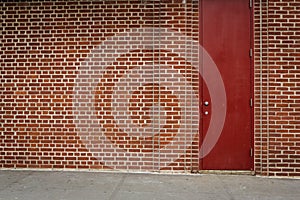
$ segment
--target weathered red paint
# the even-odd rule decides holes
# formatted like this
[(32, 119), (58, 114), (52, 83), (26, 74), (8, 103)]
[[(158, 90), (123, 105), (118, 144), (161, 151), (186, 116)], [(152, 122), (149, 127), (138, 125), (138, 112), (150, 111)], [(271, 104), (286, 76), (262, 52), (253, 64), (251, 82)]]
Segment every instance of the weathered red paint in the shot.
[[(207, 156), (200, 160), (200, 169), (207, 170), (250, 170), (253, 165), (253, 161), (250, 152), (252, 145), (252, 126), (251, 117), (252, 113), (250, 105), (250, 100), (252, 95), (251, 74), (251, 58), (249, 54), (251, 47), (251, 11), (248, 0), (233, 0), (229, 1), (215, 0), (202, 0), (199, 11), (201, 16), (200, 23), (200, 32), (201, 42), (203, 46), (210, 55), (218, 67), (224, 82), (227, 99), (227, 107), (226, 118), (223, 130), (219, 139), (215, 146)], [(202, 96), (200, 106), (202, 111), (201, 116), (202, 133), (200, 133), (200, 144), (201, 146), (211, 119), (211, 99), (208, 90), (202, 81)], [(209, 68), (201, 66), (203, 70), (209, 70)], [(209, 102), (208, 106), (203, 105), (205, 101)], [(203, 114), (208, 111), (208, 115)]]

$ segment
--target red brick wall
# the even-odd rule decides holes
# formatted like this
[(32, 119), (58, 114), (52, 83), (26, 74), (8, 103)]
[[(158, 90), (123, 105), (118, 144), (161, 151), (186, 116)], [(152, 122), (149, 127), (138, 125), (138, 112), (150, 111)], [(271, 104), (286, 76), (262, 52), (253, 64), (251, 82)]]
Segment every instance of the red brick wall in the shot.
[[(193, 90), (196, 97), (198, 92), (198, 72), (176, 52), (156, 50), (154, 44), (161, 49), (181, 49), (183, 43), (166, 44), (154, 38), (154, 34), (165, 34), (158, 32), (145, 33), (155, 27), (181, 33), (183, 37), (188, 36), (198, 42), (198, 1), (188, 1), (184, 5), (181, 0), (164, 1), (142, 0), (120, 0), (116, 1), (78, 1), (7, 3), (1, 3), (1, 114), (1, 155), (0, 168), (77, 168), (98, 169), (107, 168), (129, 170), (179, 170), (190, 171), (198, 168), (198, 143), (197, 128), (199, 123), (197, 110), (193, 111), (191, 107), (183, 110), (181, 101)], [(135, 84), (141, 80), (146, 82), (136, 86), (129, 94), (126, 114), (119, 110), (122, 105), (127, 82)], [(92, 90), (93, 98), (83, 94), (86, 88), (81, 85), (95, 80), (82, 78), (86, 74), (95, 78), (98, 82)], [(89, 115), (96, 116), (93, 122), (83, 118), (88, 114), (80, 111), (80, 103), (85, 104), (81, 100), (87, 100), (88, 109), (95, 109)], [(148, 80), (144, 77), (137, 79), (134, 75), (139, 73), (140, 66), (147, 66)], [(116, 57), (113, 62), (101, 68), (101, 59)], [(172, 84), (159, 85), (160, 77), (168, 78), (174, 80)], [(127, 44), (132, 50), (122, 54), (113, 54), (114, 49), (120, 49), (117, 53), (121, 52)], [(105, 39), (106, 43), (104, 54), (99, 54)], [(172, 145), (171, 140), (175, 137), (180, 138), (178, 143)], [(191, 51), (189, 56), (198, 59), (198, 54)], [(122, 120), (129, 120), (132, 126), (123, 127), (127, 122)], [(121, 38), (127, 33), (131, 32), (126, 40)], [(112, 146), (99, 142), (104, 139)], [(175, 85), (176, 81), (182, 82), (186, 85)], [(117, 43), (112, 36), (120, 37)], [(133, 33), (135, 29), (148, 28)], [(177, 86), (180, 93), (173, 93)], [(104, 149), (98, 155), (97, 148)], [(189, 42), (179, 37), (178, 41)], [(149, 47), (140, 47), (148, 43)], [(130, 118), (124, 119), (124, 114)]]
[[(145, 33), (154, 27), (179, 32), (183, 38), (177, 40), (187, 44), (186, 36), (198, 41), (198, 1), (187, 0), (185, 5), (181, 0), (131, 0), (115, 0), (117, 1), (49, 2), (0, 3), (1, 25), (0, 61), (1, 67), (0, 134), (0, 168), (9, 168), (119, 169), (126, 170), (171, 170), (190, 171), (198, 169), (198, 117), (193, 108), (194, 96), (198, 95), (199, 76), (197, 70), (178, 53), (154, 49), (155, 45), (164, 49), (180, 49), (180, 43), (166, 44), (154, 39), (160, 32)], [(300, 45), (298, 41), (300, 33), (300, 4), (296, 1), (263, 0), (254, 2), (254, 87), (255, 99), (254, 122), (255, 172), (260, 175), (281, 176), (300, 176), (300, 171), (300, 114), (299, 81)], [(171, 88), (179, 85), (161, 86), (154, 81), (162, 77), (169, 78), (185, 85), (176, 94)], [(135, 85), (127, 94), (128, 82), (139, 83), (146, 78), (140, 75), (140, 66), (147, 66), (150, 81), (145, 84)], [(113, 62), (102, 68), (100, 62), (104, 56), (109, 59), (116, 57)], [(118, 54), (110, 49), (123, 49), (129, 44), (132, 51)], [(197, 61), (196, 51), (191, 47), (186, 52)], [(111, 148), (100, 142), (104, 136), (114, 148)], [(102, 44), (111, 42), (105, 54), (100, 54), (103, 50)], [(127, 33), (130, 39), (114, 41), (114, 36), (125, 37)], [(96, 153), (103, 145), (107, 148), (101, 155)], [(124, 126), (123, 120), (129, 120), (134, 126)], [(186, 110), (181, 107), (183, 100), (189, 103)], [(174, 145), (170, 142), (175, 136), (180, 141)], [(87, 106), (89, 110), (80, 110), (80, 103)], [(117, 109), (123, 106), (125, 100), (128, 110)], [(86, 77), (88, 85), (80, 85)], [(80, 114), (87, 112), (82, 119)], [(85, 117), (93, 114), (95, 118)], [(131, 30), (140, 30), (136, 34)], [(101, 131), (102, 137), (96, 134)], [(172, 160), (165, 158), (171, 155)], [(123, 117), (129, 115), (130, 119)]]
[(299, 90), (300, 82), (300, 45), (299, 41), (300, 37), (300, 1), (285, 0), (263, 1), (255, 1), (254, 21), (255, 45), (255, 168), (257, 174), (273, 176), (300, 176), (300, 94)]

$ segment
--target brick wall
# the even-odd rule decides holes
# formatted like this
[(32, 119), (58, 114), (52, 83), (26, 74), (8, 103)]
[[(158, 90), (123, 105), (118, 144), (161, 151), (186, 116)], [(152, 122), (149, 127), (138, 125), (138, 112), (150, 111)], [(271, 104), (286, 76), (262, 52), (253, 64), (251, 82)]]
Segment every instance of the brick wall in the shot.
[[(116, 1), (75, 1), (8, 3), (1, 3), (1, 147), (1, 159), (0, 166), (6, 168), (53, 168), (145, 170), (155, 171), (160, 170), (173, 170), (190, 171), (198, 167), (198, 148), (197, 129), (191, 126), (199, 126), (198, 113), (193, 111), (187, 99), (192, 88), (196, 96), (198, 92), (198, 72), (175, 51), (171, 52), (156, 49), (182, 49), (186, 39), (169, 38), (182, 43), (165, 44), (157, 35), (162, 34), (163, 38), (168, 33), (152, 30), (155, 26), (163, 30), (180, 32), (182, 37), (188, 36), (198, 42), (198, 1), (187, 1), (185, 5), (181, 1), (125, 0)], [(189, 56), (198, 59), (198, 53), (189, 52)], [(173, 138), (177, 138), (179, 142), (173, 142)], [(86, 108), (92, 112), (80, 110)], [(90, 84), (85, 88), (84, 83)], [(105, 46), (101, 45), (105, 41)]]
[(267, 1), (264, 0), (260, 1), (255, 1), (254, 21), (255, 45), (255, 140), (255, 165), (256, 173), (263, 175), (276, 176), (300, 176), (300, 125), (300, 93), (299, 89), (300, 83), (299, 75), (300, 71), (300, 45), (299, 41), (300, 29), (300, 1), (284, 0)]
[[(179, 51), (166, 51), (157, 49), (181, 49), (184, 42), (184, 54), (197, 63), (197, 52), (186, 38), (199, 39), (198, 14), (198, 1), (186, 1), (186, 5), (176, 0), (117, 0), (113, 1), (59, 1), (53, 2), (31, 1), (20, 3), (0, 3), (1, 25), (0, 43), (1, 85), (0, 168), (53, 168), (76, 169), (99, 169), (192, 171), (198, 169), (198, 111), (193, 109), (195, 99), (198, 95), (199, 76), (192, 63), (181, 57)], [(300, 139), (299, 134), (300, 104), (299, 81), (300, 45), (298, 41), (300, 33), (300, 3), (296, 1), (278, 0), (270, 1), (263, 0), (254, 2), (254, 85), (255, 103), (254, 118), (255, 172), (260, 175), (281, 176), (300, 176)], [(169, 38), (179, 43), (162, 43), (161, 37), (166, 36), (165, 41), (169, 35), (164, 32), (157, 31), (154, 27), (164, 30), (179, 32), (178, 38)], [(175, 136), (179, 142), (175, 143), (171, 142)], [(163, 80), (172, 80), (162, 85)], [(126, 47), (132, 48), (129, 52)]]

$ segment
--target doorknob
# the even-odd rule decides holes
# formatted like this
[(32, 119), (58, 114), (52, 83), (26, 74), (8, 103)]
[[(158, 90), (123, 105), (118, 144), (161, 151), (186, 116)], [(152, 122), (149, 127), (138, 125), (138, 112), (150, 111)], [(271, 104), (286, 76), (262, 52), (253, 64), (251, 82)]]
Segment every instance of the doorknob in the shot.
[(205, 106), (208, 106), (209, 104), (208, 100), (207, 102), (206, 100), (204, 103)]
[(207, 115), (210, 113), (207, 111), (205, 111), (204, 114)]

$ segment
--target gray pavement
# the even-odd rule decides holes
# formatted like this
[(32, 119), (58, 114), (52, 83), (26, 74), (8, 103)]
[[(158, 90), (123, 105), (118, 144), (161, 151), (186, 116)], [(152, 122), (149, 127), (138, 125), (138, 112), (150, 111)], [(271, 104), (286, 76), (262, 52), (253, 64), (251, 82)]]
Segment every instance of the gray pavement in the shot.
[(93, 200), (157, 200), (179, 200), (183, 199), (190, 200), (210, 199), (215, 200), (260, 200), (268, 199), (300, 200), (300, 180), (290, 179), (275, 179), (241, 175), (177, 175), (155, 174), (128, 173), (84, 172), (36, 171), (0, 170), (0, 200)]

